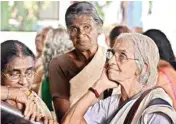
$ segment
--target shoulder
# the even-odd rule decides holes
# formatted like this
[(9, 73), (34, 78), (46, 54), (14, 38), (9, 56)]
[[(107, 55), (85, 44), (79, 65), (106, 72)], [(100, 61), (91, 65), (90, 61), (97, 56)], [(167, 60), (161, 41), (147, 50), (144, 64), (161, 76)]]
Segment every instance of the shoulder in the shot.
[(150, 124), (172, 124), (172, 121), (166, 114), (162, 113), (152, 113), (148, 115), (147, 118), (147, 123)]
[(119, 101), (120, 97), (120, 95), (116, 95), (118, 94), (111, 96), (103, 100), (100, 100), (100, 101), (89, 108), (89, 112), (94, 113), (103, 113), (107, 114), (110, 112), (108, 111), (112, 111), (110, 113), (118, 108)]
[(61, 66), (62, 67), (69, 64), (72, 64), (71, 59), (72, 58), (68, 58), (70, 57), (66, 54), (65, 54), (58, 56), (52, 59), (50, 63), (50, 67), (56, 68), (54, 67)]
[[(144, 121), (148, 121), (151, 120), (151, 122), (155, 121), (155, 123), (161, 124), (166, 124), (161, 122), (165, 122), (164, 121), (168, 122), (168, 120), (172, 120), (174, 122), (176, 118), (176, 112), (173, 107), (173, 104), (171, 99), (165, 91), (161, 88), (157, 88), (155, 89), (151, 92), (147, 98), (151, 99), (150, 100), (149, 103), (150, 105), (146, 108), (145, 109), (142, 113), (142, 118), (143, 116)], [(155, 101), (152, 101), (153, 99)], [(150, 123), (153, 124), (154, 124), (154, 123)], [(152, 105), (151, 103), (152, 102)], [(160, 122), (162, 123), (159, 123)]]

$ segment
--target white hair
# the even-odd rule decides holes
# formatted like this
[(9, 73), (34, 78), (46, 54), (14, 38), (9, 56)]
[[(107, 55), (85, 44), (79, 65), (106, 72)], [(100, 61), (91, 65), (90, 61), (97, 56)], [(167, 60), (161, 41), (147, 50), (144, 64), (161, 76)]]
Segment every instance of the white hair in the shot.
[[(134, 51), (134, 55), (137, 60), (136, 59), (136, 63), (141, 73), (140, 74), (139, 82), (143, 85), (154, 86), (156, 83), (158, 77), (158, 73), (157, 68), (159, 61), (159, 52), (157, 47), (155, 43), (152, 39), (147, 36), (137, 33), (122, 33), (116, 40), (126, 41), (129, 42), (131, 41), (133, 43)], [(147, 63), (148, 67), (148, 68), (147, 72), (145, 68), (145, 63)]]
[(43, 64), (44, 66), (44, 70), (45, 76), (48, 76), (49, 66), (49, 62), (55, 57), (63, 54), (69, 51), (73, 48), (73, 45), (66, 30), (62, 27), (58, 27), (60, 28), (54, 29), (49, 30), (49, 31), (46, 38), (44, 43), (45, 43), (43, 52), (42, 57)]

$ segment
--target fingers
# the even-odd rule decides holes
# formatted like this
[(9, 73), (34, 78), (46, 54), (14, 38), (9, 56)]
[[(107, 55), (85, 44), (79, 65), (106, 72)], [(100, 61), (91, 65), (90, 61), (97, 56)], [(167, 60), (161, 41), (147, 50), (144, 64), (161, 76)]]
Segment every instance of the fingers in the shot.
[(25, 119), (28, 119), (29, 121), (30, 116), (31, 116), (33, 111), (32, 110), (33, 106), (34, 108), (34, 102), (29, 102), (29, 106), (28, 104), (29, 107), (28, 108), (26, 107), (27, 110), (24, 111), (26, 111), (24, 115), (25, 115)]
[(37, 116), (38, 115), (36, 109), (37, 111), (37, 107), (35, 103), (34, 104), (34, 105), (32, 109), (34, 109), (32, 111), (32, 115), (30, 119), (31, 121), (35, 121), (35, 120)]
[(48, 124), (49, 120), (47, 117), (44, 117), (44, 124)]
[(42, 120), (42, 116), (43, 118), (42, 114), (40, 114), (36, 117), (36, 121), (38, 121)]

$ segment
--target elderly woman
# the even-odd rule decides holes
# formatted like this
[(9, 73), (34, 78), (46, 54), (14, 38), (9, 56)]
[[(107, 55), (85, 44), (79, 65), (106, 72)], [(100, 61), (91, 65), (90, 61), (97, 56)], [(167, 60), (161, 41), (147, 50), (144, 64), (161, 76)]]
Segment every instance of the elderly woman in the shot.
[(49, 31), (50, 29), (51, 31), (52, 27), (47, 27), (41, 30), (41, 31), (37, 33), (35, 40), (36, 52), (37, 53), (35, 63), (35, 70), (37, 71), (35, 71), (37, 75), (34, 80), (35, 80), (32, 86), (32, 88), (37, 94), (39, 89), (39, 88), (42, 78), (44, 72), (43, 68), (42, 59), (42, 55), (44, 47), (44, 42)]
[[(136, 124), (165, 124), (176, 123), (176, 113), (172, 106), (172, 102), (169, 96), (165, 93), (163, 89), (159, 88), (154, 88), (156, 84), (157, 78), (157, 67), (159, 60), (159, 56), (157, 47), (155, 43), (151, 39), (146, 36), (140, 34), (134, 33), (124, 33), (117, 38), (112, 50), (113, 55), (102, 73), (102, 75), (87, 92), (69, 111), (63, 120), (63, 124), (91, 123), (89, 124), (97, 123), (102, 124), (107, 123), (116, 124), (127, 124), (131, 123)], [(118, 87), (116, 86), (121, 85), (121, 94), (112, 96), (95, 104), (97, 101), (100, 94), (108, 88)]]
[[(35, 57), (31, 50), (25, 45), (22, 43), (18, 41), (14, 40), (9, 40), (2, 43), (1, 44), (1, 86), (1, 100), (2, 100), (8, 104), (20, 110), (24, 115), (25, 119), (33, 121), (39, 121), (42, 117), (46, 117), (45, 119), (45, 123), (47, 123), (52, 118), (50, 113), (46, 106), (43, 102), (35, 93), (30, 90), (33, 82), (34, 82), (35, 73), (34, 68), (35, 70)], [(1, 121), (5, 123), (3, 119), (8, 119), (9, 118), (1, 116)], [(52, 119), (50, 123), (55, 123)]]
[(42, 100), (45, 102), (50, 111), (53, 111), (52, 103), (52, 99), (50, 90), (49, 81), (49, 74), (48, 76), (49, 68), (49, 64), (52, 59), (57, 56), (62, 55), (67, 52), (73, 49), (73, 45), (70, 39), (69, 38), (67, 31), (62, 27), (60, 27), (56, 29), (52, 29), (49, 31), (45, 41), (44, 46), (43, 52), (42, 59), (44, 70), (44, 74), (42, 80), (40, 93), (41, 93)]
[[(69, 108), (78, 100), (81, 98), (90, 86), (92, 86), (95, 80), (99, 78), (103, 69), (105, 62), (106, 49), (98, 46), (97, 39), (101, 31), (103, 23), (96, 10), (92, 4), (88, 2), (78, 2), (73, 4), (67, 9), (65, 17), (66, 24), (70, 38), (75, 48), (71, 51), (63, 55), (59, 56), (55, 58), (50, 62), (49, 71), (50, 88), (58, 120), (60, 121)], [(94, 70), (94, 73), (91, 72)]]

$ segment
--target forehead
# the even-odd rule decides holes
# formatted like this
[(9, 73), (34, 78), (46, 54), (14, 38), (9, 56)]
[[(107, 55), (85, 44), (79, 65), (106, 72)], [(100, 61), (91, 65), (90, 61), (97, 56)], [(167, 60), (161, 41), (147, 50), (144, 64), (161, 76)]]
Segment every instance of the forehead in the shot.
[(18, 70), (23, 69), (27, 69), (32, 67), (33, 69), (34, 67), (34, 59), (32, 57), (28, 56), (26, 57), (16, 57), (12, 58), (12, 60), (8, 63), (7, 68), (10, 69), (20, 69)]
[(94, 21), (92, 17), (88, 15), (78, 15), (80, 16), (76, 16), (72, 22), (71, 26), (73, 25), (80, 26), (78, 25), (89, 24), (94, 24)]
[(115, 42), (114, 47), (113, 45), (113, 49), (116, 53), (118, 51), (122, 51), (122, 50), (127, 52), (128, 53), (134, 53), (134, 49), (132, 41), (128, 40), (117, 39)]

